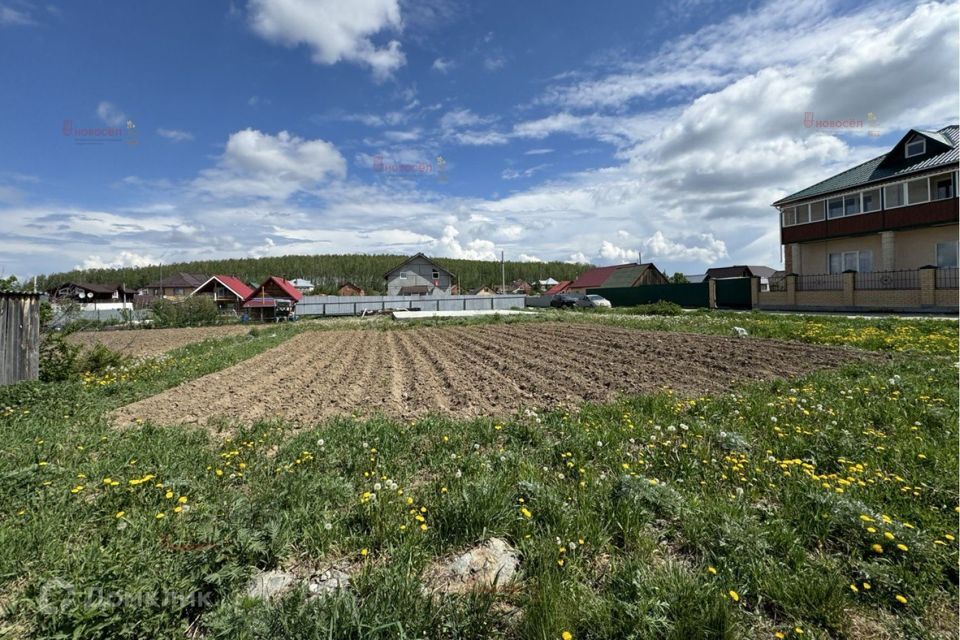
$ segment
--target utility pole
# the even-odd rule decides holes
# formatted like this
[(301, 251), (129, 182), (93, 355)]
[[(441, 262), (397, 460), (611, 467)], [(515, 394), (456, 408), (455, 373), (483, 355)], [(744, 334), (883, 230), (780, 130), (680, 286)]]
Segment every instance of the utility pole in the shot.
[(501, 294), (506, 294), (505, 283), (505, 275), (504, 256), (504, 252), (502, 249), (501, 254)]

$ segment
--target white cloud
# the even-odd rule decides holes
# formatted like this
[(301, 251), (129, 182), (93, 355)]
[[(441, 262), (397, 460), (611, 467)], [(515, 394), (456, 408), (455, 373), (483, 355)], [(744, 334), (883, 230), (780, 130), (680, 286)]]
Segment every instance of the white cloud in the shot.
[(720, 259), (728, 256), (725, 243), (721, 240), (717, 240), (712, 234), (701, 234), (688, 240), (691, 244), (686, 244), (669, 239), (659, 229), (649, 238), (641, 242), (635, 247), (625, 248), (606, 240), (603, 241), (596, 255), (600, 264), (633, 263), (641, 259), (645, 262), (657, 261), (670, 262), (697, 262), (712, 264)]
[(550, 164), (542, 164), (520, 170), (512, 168), (505, 169), (501, 174), (501, 177), (505, 180), (512, 180), (522, 178), (529, 178), (551, 166)]
[(506, 63), (506, 58), (502, 55), (494, 54), (486, 57), (483, 62), (484, 68), (488, 71), (495, 71), (504, 67)]
[(418, 127), (413, 129), (404, 131), (387, 131), (383, 132), (384, 138), (392, 142), (409, 142), (417, 140), (421, 137), (422, 132)]
[(141, 267), (158, 264), (160, 260), (148, 255), (143, 255), (128, 251), (122, 251), (112, 260), (104, 260), (98, 255), (92, 255), (84, 259), (82, 263), (73, 268), (80, 270), (95, 269), (111, 269), (137, 267)]
[(112, 127), (120, 127), (124, 125), (128, 119), (125, 113), (120, 110), (110, 102), (106, 101), (101, 101), (98, 106), (96, 111), (99, 118), (106, 124)]
[(346, 162), (335, 146), (324, 140), (306, 140), (282, 131), (275, 136), (252, 129), (245, 129), (231, 135), (216, 168), (204, 170), (194, 182), (195, 188), (216, 197), (259, 197), (282, 200), (299, 191), (312, 189), (331, 178), (341, 178), (346, 176)]
[(192, 133), (186, 131), (174, 129), (158, 128), (156, 131), (158, 135), (174, 142), (189, 141), (195, 139)]
[(553, 153), (555, 149), (547, 148), (534, 148), (524, 152), (524, 155), (541, 155)]
[(517, 258), (520, 262), (527, 263), (534, 263), (543, 262), (545, 261), (536, 256), (527, 254), (522, 252)]
[(446, 225), (441, 238), (432, 241), (433, 251), (436, 255), (444, 257), (479, 260), (497, 260), (498, 256), (495, 244), (491, 241), (477, 238), (469, 241), (464, 245), (457, 239), (460, 233), (453, 225)]
[(433, 61), (431, 68), (440, 73), (445, 74), (455, 68), (456, 64), (453, 60), (440, 57)]
[(248, 7), (252, 29), (265, 39), (290, 46), (307, 45), (312, 51), (312, 60), (318, 64), (330, 65), (345, 61), (369, 66), (377, 80), (385, 79), (406, 63), (399, 40), (391, 40), (381, 47), (373, 43), (371, 37), (386, 29), (398, 31), (403, 28), (399, 0), (352, 0), (345, 2), (334, 0), (251, 0)]
[(27, 26), (37, 24), (33, 18), (26, 12), (4, 4), (0, 6), (0, 26)]

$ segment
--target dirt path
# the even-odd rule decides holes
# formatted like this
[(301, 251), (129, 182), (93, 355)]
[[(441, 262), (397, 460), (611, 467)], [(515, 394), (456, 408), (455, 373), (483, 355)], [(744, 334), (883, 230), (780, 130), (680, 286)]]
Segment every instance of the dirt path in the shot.
[(307, 425), (334, 415), (380, 413), (410, 419), (433, 411), (459, 416), (506, 415), (525, 407), (569, 406), (585, 401), (607, 400), (619, 394), (650, 393), (669, 387), (686, 396), (719, 392), (741, 382), (795, 376), (868, 356), (849, 350), (773, 340), (631, 330), (610, 326), (554, 323), (378, 330), (307, 331), (242, 363), (116, 410), (112, 415), (117, 425), (129, 424), (138, 418), (161, 424), (202, 424), (214, 417), (247, 423), (277, 416)]

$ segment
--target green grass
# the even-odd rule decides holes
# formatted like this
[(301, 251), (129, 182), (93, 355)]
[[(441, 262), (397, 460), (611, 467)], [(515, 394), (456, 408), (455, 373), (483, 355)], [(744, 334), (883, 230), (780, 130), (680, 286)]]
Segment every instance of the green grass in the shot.
[[(775, 638), (955, 637), (957, 604), (958, 412), (955, 323), (695, 313), (671, 319), (552, 313), (537, 317), (722, 334), (736, 324), (759, 336), (861, 346), (894, 353), (892, 360), (750, 386), (716, 397), (685, 399), (664, 393), (566, 412), (525, 413), (505, 421), (429, 418), (413, 423), (345, 418), (295, 432), (276, 422), (242, 428), (226, 442), (198, 430), (153, 427), (115, 432), (103, 417), (110, 408), (251, 357), (299, 331), (352, 324), (310, 323), (194, 345), (107, 382), (32, 384), (0, 389), (0, 635), (31, 637), (182, 637), (189, 628), (217, 638), (486, 638), (559, 638), (565, 630), (577, 638)], [(521, 580), (503, 593), (429, 599), (421, 593), (420, 574), (429, 564), (496, 534), (510, 541), (521, 552)], [(245, 599), (244, 587), (256, 569), (318, 566), (335, 559), (353, 568), (353, 588), (341, 597), (310, 601), (297, 589), (275, 603)]]

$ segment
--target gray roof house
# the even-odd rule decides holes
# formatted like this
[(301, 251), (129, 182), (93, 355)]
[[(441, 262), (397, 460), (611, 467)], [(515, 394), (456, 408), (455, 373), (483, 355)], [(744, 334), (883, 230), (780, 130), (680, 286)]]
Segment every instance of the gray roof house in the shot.
[(387, 295), (391, 296), (406, 295), (451, 295), (456, 288), (456, 275), (436, 263), (422, 253), (417, 253), (383, 275), (387, 285)]

